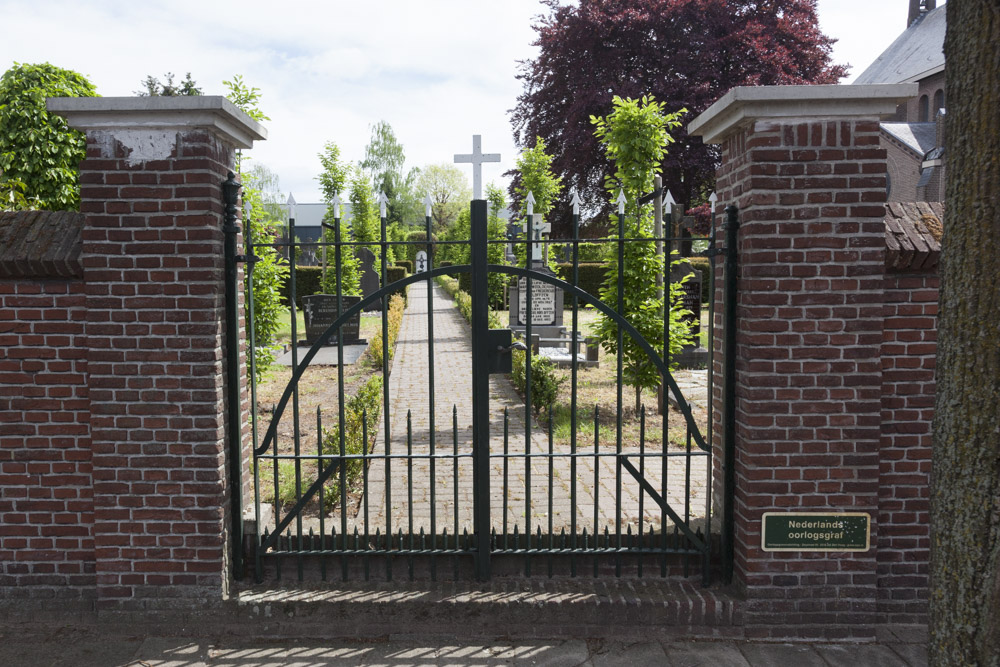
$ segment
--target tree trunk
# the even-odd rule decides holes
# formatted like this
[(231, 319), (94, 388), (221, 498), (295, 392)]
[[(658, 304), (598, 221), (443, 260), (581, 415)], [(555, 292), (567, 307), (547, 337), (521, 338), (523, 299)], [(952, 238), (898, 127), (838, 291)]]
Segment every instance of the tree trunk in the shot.
[(946, 203), (943, 248), (931, 505), (931, 626), (930, 649), (932, 665), (1000, 665), (1000, 288), (1000, 47), (1000, 0), (950, 0), (947, 4), (947, 70)]

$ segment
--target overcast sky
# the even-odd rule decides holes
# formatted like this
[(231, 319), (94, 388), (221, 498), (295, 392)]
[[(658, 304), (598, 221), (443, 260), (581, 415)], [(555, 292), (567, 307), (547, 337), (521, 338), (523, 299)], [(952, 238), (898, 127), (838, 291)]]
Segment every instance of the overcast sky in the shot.
[[(238, 74), (262, 91), (261, 109), (267, 114), (268, 141), (257, 143), (251, 154), (278, 174), (284, 192), (292, 191), (299, 202), (319, 201), (317, 154), (327, 140), (337, 141), (345, 158), (359, 160), (370, 136), (369, 126), (380, 119), (390, 122), (406, 151), (407, 167), (452, 161), (454, 153), (471, 152), (471, 135), (482, 134), (484, 152), (501, 152), (502, 163), (484, 166), (484, 182), (502, 182), (501, 173), (513, 167), (516, 156), (508, 116), (522, 87), (515, 77), (517, 61), (534, 57), (532, 18), (542, 10), (537, 0), (445, 0), (242, 2), (99, 0), (0, 0), (3, 28), (0, 40), (0, 73), (15, 63), (47, 62), (85, 74), (103, 96), (133, 95), (146, 75), (189, 72), (206, 94), (225, 94), (222, 81)], [(839, 41), (834, 48), (834, 62), (853, 65), (848, 82), (860, 73), (905, 27), (908, 0), (819, 0), (820, 28)]]

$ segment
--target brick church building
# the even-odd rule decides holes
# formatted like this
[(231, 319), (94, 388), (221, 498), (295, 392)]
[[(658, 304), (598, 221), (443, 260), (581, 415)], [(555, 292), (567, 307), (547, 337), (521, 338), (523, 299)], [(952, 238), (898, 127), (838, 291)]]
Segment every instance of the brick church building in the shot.
[(881, 144), (888, 152), (888, 202), (944, 201), (944, 125), (946, 101), (944, 42), (946, 27), (946, 6), (936, 7), (936, 0), (909, 0), (907, 28), (853, 83), (860, 84), (918, 83), (919, 89), (917, 97), (898, 107), (895, 117), (881, 124)]

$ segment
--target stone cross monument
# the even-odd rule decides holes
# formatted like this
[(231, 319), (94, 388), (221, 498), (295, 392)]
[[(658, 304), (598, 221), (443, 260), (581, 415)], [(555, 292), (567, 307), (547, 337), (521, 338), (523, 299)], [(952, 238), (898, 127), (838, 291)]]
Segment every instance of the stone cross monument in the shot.
[(482, 200), (482, 164), (485, 162), (500, 162), (500, 153), (487, 154), (483, 154), (481, 148), (481, 135), (473, 135), (473, 152), (470, 154), (455, 154), (454, 159), (454, 163), (471, 163), (473, 166), (473, 199), (478, 200)]

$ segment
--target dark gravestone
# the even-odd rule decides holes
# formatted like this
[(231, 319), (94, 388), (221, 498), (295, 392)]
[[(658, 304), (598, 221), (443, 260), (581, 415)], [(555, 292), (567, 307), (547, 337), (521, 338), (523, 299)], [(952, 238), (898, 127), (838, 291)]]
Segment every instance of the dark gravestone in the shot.
[(684, 319), (692, 324), (691, 331), (694, 342), (684, 347), (682, 351), (675, 356), (675, 360), (682, 368), (703, 367), (707, 362), (707, 349), (701, 347), (699, 341), (701, 314), (702, 275), (700, 270), (695, 269), (687, 263), (682, 263), (672, 268), (670, 278), (672, 283), (677, 283), (689, 276), (682, 286), (681, 306), (691, 312), (690, 316), (685, 314)]
[[(357, 248), (356, 255), (359, 261), (360, 281), (363, 298), (366, 298), (378, 291), (381, 287), (379, 274), (375, 267), (375, 255), (368, 248)], [(376, 311), (381, 310), (381, 301), (377, 300), (365, 307), (365, 311)]]
[[(305, 344), (311, 345), (337, 320), (337, 296), (321, 294), (303, 297), (306, 337)], [(359, 339), (360, 327), (360, 313), (357, 313), (343, 324), (341, 329), (344, 344), (363, 344), (365, 341)], [(341, 313), (359, 303), (362, 298), (358, 296), (341, 296)], [(338, 339), (335, 332), (329, 339), (328, 344), (336, 344)]]

